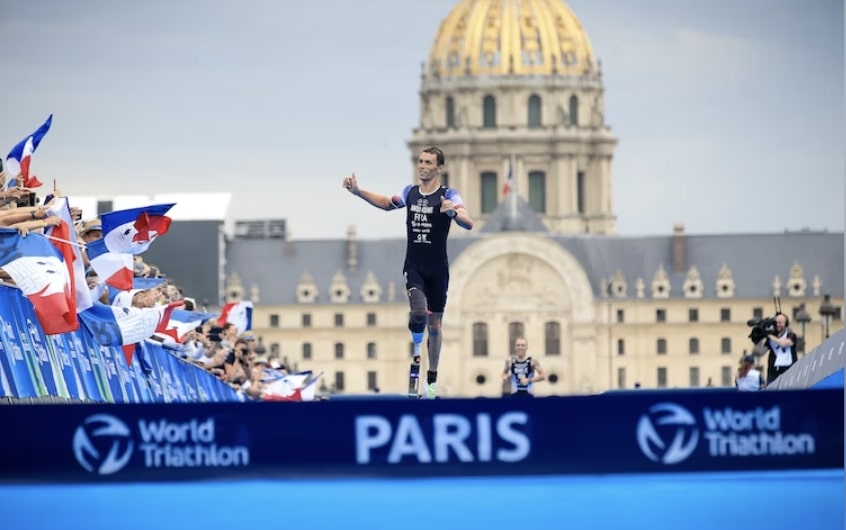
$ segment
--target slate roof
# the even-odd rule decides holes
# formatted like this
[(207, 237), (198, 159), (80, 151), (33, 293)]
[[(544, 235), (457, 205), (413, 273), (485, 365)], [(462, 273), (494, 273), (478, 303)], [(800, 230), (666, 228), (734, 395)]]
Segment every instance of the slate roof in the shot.
[[(358, 266), (352, 270), (346, 266), (346, 239), (299, 241), (234, 239), (227, 244), (225, 272), (227, 279), (233, 271), (241, 277), (247, 297), (253, 284), (260, 288), (260, 305), (283, 305), (296, 303), (296, 289), (305, 271), (311, 275), (320, 292), (318, 303), (328, 303), (328, 293), (334, 275), (339, 271), (343, 273), (351, 290), (350, 303), (361, 302), (361, 287), (368, 273), (372, 271), (383, 291), (382, 301), (388, 301), (388, 283), (394, 281), (396, 288), (396, 301), (402, 301), (402, 265), (406, 244), (404, 239), (358, 240)], [(736, 286), (735, 298), (772, 298), (774, 276), (778, 275), (785, 286), (795, 261), (803, 267), (807, 295), (811, 297), (813, 276), (819, 276), (822, 281), (821, 292), (842, 298), (844, 291), (844, 237), (842, 233), (812, 232), (785, 233), (685, 235), (686, 270), (692, 265), (698, 269), (703, 283), (705, 299), (714, 297), (717, 277), (723, 262), (729, 266)], [(652, 278), (662, 263), (671, 283), (670, 298), (680, 298), (687, 275), (673, 273), (672, 235), (637, 237), (597, 235), (561, 235), (549, 234), (549, 238), (563, 246), (581, 263), (589, 278), (596, 297), (601, 297), (601, 278), (610, 279), (619, 268), (628, 282), (628, 297), (635, 298), (635, 279), (642, 277), (646, 285), (646, 297), (650, 298)], [(450, 239), (448, 249), (451, 262), (479, 238), (496, 237), (494, 226), (488, 225), (478, 233)], [(520, 227), (527, 229), (537, 228), (531, 218), (524, 218), (519, 226), (499, 226), (500, 232)], [(787, 296), (783, 286), (782, 296)]]
[(548, 233), (547, 228), (540, 217), (534, 212), (522, 196), (513, 193), (505, 200), (501, 201), (490, 215), (479, 232), (483, 233), (494, 233), (515, 231)]

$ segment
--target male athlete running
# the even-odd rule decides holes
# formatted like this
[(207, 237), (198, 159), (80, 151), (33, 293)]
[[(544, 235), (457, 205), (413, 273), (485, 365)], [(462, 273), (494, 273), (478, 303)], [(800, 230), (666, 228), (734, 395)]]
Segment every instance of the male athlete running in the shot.
[(545, 375), (539, 362), (528, 355), (528, 344), (526, 339), (521, 337), (516, 339), (514, 345), (515, 355), (506, 362), (502, 376), (503, 380), (510, 380), (511, 384), (511, 395), (517, 397), (532, 397), (534, 394), (534, 383), (545, 380)]
[(473, 221), (464, 207), (463, 201), (457, 190), (440, 185), (440, 177), (445, 161), (444, 153), (438, 147), (428, 147), (421, 152), (418, 159), (418, 169), (419, 185), (406, 185), (397, 196), (390, 197), (363, 190), (359, 187), (354, 174), (343, 179), (343, 187), (372, 205), (386, 211), (406, 207), (407, 247), (403, 270), (410, 307), (409, 326), (414, 347), (409, 384), (409, 397), (417, 397), (420, 362), (420, 347), (425, 333), (428, 328), (427, 346), (429, 363), (427, 374), (426, 397), (435, 398), (437, 394), (437, 374), (441, 345), (441, 324), (446, 303), (449, 280), (449, 262), (446, 249), (447, 238), (453, 219), (462, 228), (472, 230)]

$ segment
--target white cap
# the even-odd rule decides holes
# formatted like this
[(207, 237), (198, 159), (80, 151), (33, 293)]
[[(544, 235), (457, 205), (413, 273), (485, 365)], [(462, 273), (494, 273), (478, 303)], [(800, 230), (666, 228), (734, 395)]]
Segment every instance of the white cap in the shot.
[(128, 291), (122, 291), (117, 294), (114, 298), (112, 305), (119, 307), (131, 307), (133, 298), (136, 293), (143, 291), (143, 289), (132, 289)]

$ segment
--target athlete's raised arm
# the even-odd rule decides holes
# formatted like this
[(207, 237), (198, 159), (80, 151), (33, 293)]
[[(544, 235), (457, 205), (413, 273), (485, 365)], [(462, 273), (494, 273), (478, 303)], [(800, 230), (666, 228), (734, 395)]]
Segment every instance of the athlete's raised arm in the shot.
[(351, 176), (344, 178), (342, 186), (354, 195), (360, 197), (370, 204), (378, 208), (385, 210), (391, 210), (396, 207), (392, 201), (391, 197), (367, 191), (360, 188), (357, 182), (354, 172)]

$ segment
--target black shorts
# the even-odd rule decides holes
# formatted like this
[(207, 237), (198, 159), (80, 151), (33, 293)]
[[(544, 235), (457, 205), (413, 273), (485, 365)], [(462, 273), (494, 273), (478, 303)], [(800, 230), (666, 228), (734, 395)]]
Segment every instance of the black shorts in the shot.
[(526, 390), (519, 390), (511, 394), (512, 397), (534, 397), (534, 394), (531, 393)]
[(439, 272), (429, 273), (422, 273), (418, 268), (406, 263), (403, 270), (405, 281), (406, 292), (413, 287), (422, 290), (427, 300), (427, 309), (433, 313), (443, 313), (446, 305), (449, 280), (449, 274), (448, 270), (443, 270)]

